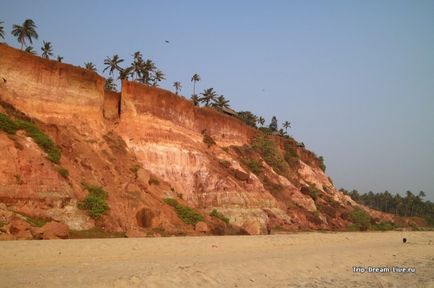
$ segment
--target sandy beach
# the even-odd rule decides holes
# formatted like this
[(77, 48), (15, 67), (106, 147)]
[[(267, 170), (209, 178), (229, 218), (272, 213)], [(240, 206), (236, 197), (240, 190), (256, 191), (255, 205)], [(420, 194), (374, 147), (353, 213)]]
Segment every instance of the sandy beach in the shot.
[[(61, 240), (38, 241), (12, 241), (0, 243), (0, 287), (7, 287), (434, 287), (434, 232), (369, 232), (365, 233), (301, 233), (281, 235), (261, 236), (183, 237), (157, 238)], [(397, 273), (393, 267), (415, 268), (416, 272)], [(368, 267), (384, 268), (390, 272), (379, 273), (368, 273)], [(354, 272), (354, 267), (364, 267), (365, 273)], [(409, 240), (406, 244), (401, 243), (404, 236)]]

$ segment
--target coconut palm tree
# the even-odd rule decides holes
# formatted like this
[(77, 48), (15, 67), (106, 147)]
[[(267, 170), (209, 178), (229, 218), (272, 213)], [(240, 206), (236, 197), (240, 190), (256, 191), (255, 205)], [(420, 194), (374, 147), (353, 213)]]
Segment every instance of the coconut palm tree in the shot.
[(198, 74), (194, 74), (191, 79), (191, 80), (193, 83), (193, 94), (191, 95), (196, 95), (195, 90), (195, 85), (197, 81), (198, 83), (201, 79), (199, 75)]
[(219, 97), (213, 99), (212, 107), (218, 108), (221, 109), (225, 108), (229, 108), (229, 103), (230, 101), (225, 98), (224, 95), (220, 95)]
[(112, 77), (110, 77), (106, 79), (105, 86), (105, 90), (113, 91), (116, 92), (117, 90), (117, 86)]
[(84, 68), (95, 72), (97, 71), (96, 66), (91, 62), (86, 62), (84, 63), (85, 67)]
[(258, 125), (259, 123), (262, 127), (265, 123), (265, 120), (261, 115), (258, 119)]
[(143, 66), (144, 64), (141, 52), (140, 51), (136, 51), (133, 55), (133, 61), (131, 64), (132, 69), (133, 67), (132, 74), (132, 78), (134, 78), (134, 74), (136, 74), (137, 75), (135, 79), (137, 79), (141, 78)]
[(118, 79), (123, 80), (128, 80), (129, 76), (133, 74), (133, 67), (129, 66), (131, 67), (128, 67), (124, 69), (120, 68), (119, 72), (119, 76)]
[(53, 48), (51, 42), (47, 42), (43, 41), (43, 46), (41, 48), (42, 52), (41, 56), (46, 59), (48, 59), (50, 58), (48, 57), (53, 55), (52, 50)]
[(176, 91), (176, 95), (178, 95), (178, 91), (180, 91), (182, 87), (181, 82), (177, 81), (173, 83), (174, 88), (175, 86)]
[(59, 55), (57, 57), (57, 61), (61, 63), (62, 63), (64, 57), (63, 57)]
[(116, 53), (112, 58), (108, 57), (104, 60), (104, 65), (106, 65), (106, 68), (102, 71), (105, 72), (108, 68), (109, 70), (109, 75), (113, 75), (115, 70), (120, 72), (122, 69), (119, 65), (120, 63), (124, 61), (124, 60), (120, 58)]
[(13, 25), (11, 33), (13, 36), (17, 37), (18, 42), (21, 44), (21, 50), (22, 50), (26, 43), (26, 37), (29, 41), (31, 45), (32, 43), (32, 38), (38, 39), (38, 35), (36, 31), (37, 26), (35, 25), (34, 21), (30, 19), (26, 19), (22, 25), (21, 26), (16, 24)]
[(158, 86), (158, 82), (162, 82), (161, 81), (166, 79), (164, 73), (160, 70), (156, 70), (154, 74), (153, 82), (152, 85), (154, 86)]
[(148, 59), (142, 63), (140, 72), (141, 74), (141, 79), (140, 77), (139, 81), (146, 84), (151, 84), (152, 79), (153, 81), (152, 72), (153, 74), (156, 69), (156, 66), (154, 62), (152, 60)]
[(5, 22), (1, 21), (0, 22), (0, 38), (4, 39), (4, 28), (2, 24)]
[(29, 53), (33, 55), (36, 55), (36, 51), (33, 50), (35, 49), (31, 46), (28, 46), (24, 51)]
[(291, 123), (289, 121), (285, 121), (283, 124), (283, 128), (284, 126), (286, 133), (287, 131), (288, 130), (286, 129), (291, 128)]
[(199, 106), (199, 97), (195, 94), (194, 93), (191, 97), (191, 100), (194, 106)]
[(205, 89), (204, 92), (201, 93), (202, 97), (199, 98), (200, 103), (201, 102), (204, 102), (207, 107), (209, 106), (210, 102), (211, 102), (215, 99), (217, 95), (213, 88), (207, 88), (209, 89)]

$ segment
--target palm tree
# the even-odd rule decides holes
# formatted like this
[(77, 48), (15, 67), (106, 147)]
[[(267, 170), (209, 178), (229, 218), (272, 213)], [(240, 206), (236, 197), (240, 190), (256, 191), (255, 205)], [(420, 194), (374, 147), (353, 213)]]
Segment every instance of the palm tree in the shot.
[(132, 69), (133, 67), (132, 74), (132, 78), (134, 78), (134, 74), (137, 74), (136, 79), (137, 79), (141, 78), (143, 66), (144, 64), (141, 52), (140, 51), (136, 51), (133, 55), (133, 61), (131, 64)]
[(229, 103), (230, 101), (225, 98), (224, 95), (222, 95), (218, 97), (213, 99), (213, 101), (212, 106), (216, 108), (222, 109), (225, 108), (229, 108)]
[(106, 79), (105, 86), (105, 90), (113, 91), (116, 92), (117, 88), (117, 86), (112, 77), (110, 77)]
[(191, 79), (191, 80), (193, 83), (193, 94), (191, 95), (196, 95), (195, 90), (195, 85), (197, 81), (198, 83), (201, 79), (199, 75), (198, 74), (194, 74)]
[(36, 55), (36, 50), (35, 52), (32, 46), (28, 46), (24, 51), (29, 53), (33, 55)]
[(64, 57), (63, 57), (59, 55), (57, 57), (57, 61), (61, 63), (62, 63)]
[(124, 60), (120, 58), (116, 53), (112, 58), (106, 57), (106, 59), (104, 61), (104, 65), (106, 65), (106, 68), (102, 71), (105, 72), (108, 68), (109, 70), (109, 75), (113, 75), (114, 71), (116, 71), (116, 70), (120, 72), (122, 69), (119, 65), (120, 63), (124, 61)]
[(0, 22), (0, 38), (4, 39), (4, 28), (2, 24), (5, 22), (1, 21)]
[(202, 97), (199, 98), (199, 101), (205, 103), (205, 106), (209, 106), (210, 102), (211, 102), (215, 99), (217, 94), (216, 93), (213, 89), (214, 88), (207, 88), (209, 89), (205, 89), (204, 92), (201, 93)]
[(152, 85), (154, 86), (158, 86), (158, 82), (162, 82), (161, 81), (166, 79), (164, 73), (160, 70), (156, 70), (154, 74), (153, 82)]
[(262, 127), (265, 123), (265, 120), (261, 115), (258, 119), (258, 125), (259, 123)]
[(119, 76), (118, 79), (123, 80), (128, 80), (129, 76), (133, 74), (133, 67), (129, 66), (131, 67), (128, 67), (124, 69), (120, 68), (119, 72)]
[(194, 93), (191, 97), (191, 100), (194, 106), (199, 106), (199, 97), (195, 94)]
[(175, 82), (174, 82), (173, 86), (175, 87), (176, 91), (176, 95), (178, 95), (178, 91), (180, 91), (182, 87), (181, 82), (177, 81)]
[(152, 79), (153, 81), (152, 74), (156, 70), (156, 66), (155, 64), (152, 60), (148, 59), (142, 63), (141, 66), (140, 70), (141, 78), (139, 78), (139, 81), (146, 84), (151, 84)]
[(52, 47), (51, 42), (47, 42), (43, 41), (43, 47), (42, 45), (41, 50), (44, 52), (41, 55), (43, 58), (48, 59), (50, 58), (48, 57), (53, 55), (52, 51)]
[(85, 69), (86, 69), (96, 72), (97, 70), (95, 66), (92, 62), (85, 62), (84, 65), (85, 65)]
[(283, 128), (284, 126), (286, 133), (287, 131), (288, 130), (286, 129), (291, 128), (291, 123), (289, 121), (285, 121), (283, 124)]
[(38, 35), (36, 31), (37, 26), (35, 25), (34, 21), (30, 19), (26, 19), (23, 24), (22, 26), (14, 24), (12, 28), (11, 34), (16, 37), (18, 41), (21, 45), (21, 51), (25, 45), (26, 41), (26, 37), (29, 41), (31, 45), (32, 43), (32, 38), (38, 39)]

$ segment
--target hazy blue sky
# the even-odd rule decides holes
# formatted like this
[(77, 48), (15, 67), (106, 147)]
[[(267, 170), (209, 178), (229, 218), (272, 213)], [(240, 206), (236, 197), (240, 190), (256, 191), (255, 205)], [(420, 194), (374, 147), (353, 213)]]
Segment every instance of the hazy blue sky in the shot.
[(275, 114), (280, 121), (289, 120), (293, 126), (289, 134), (326, 159), (327, 172), (333, 179), (337, 187), (355, 188), (362, 192), (388, 190), (392, 192), (425, 191), (429, 199), (434, 200), (434, 1), (377, 1), (135, 1), (0, 1), (0, 21), (4, 21), (8, 43), (18, 47), (17, 42), (10, 36), (11, 24), (20, 24), (28, 17), (37, 23), (40, 38), (35, 45), (39, 53), (42, 40), (52, 41), (55, 55), (62, 55), (65, 62), (81, 65), (92, 60), (102, 72), (104, 58), (116, 53), (130, 61), (132, 52), (141, 50), (145, 58), (152, 58), (168, 77), (161, 86), (172, 90), (173, 81), (181, 81), (183, 85), (182, 94), (190, 96), (192, 88), (190, 80), (193, 73), (201, 74), (202, 80), (198, 85), (200, 91), (211, 86), (231, 100), (232, 106), (238, 110), (249, 110), (269, 120)]

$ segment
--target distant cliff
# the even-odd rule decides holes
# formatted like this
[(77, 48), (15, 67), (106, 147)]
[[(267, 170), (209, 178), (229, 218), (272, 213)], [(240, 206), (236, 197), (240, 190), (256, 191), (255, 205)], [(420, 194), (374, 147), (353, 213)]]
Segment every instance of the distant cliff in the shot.
[[(0, 51), (0, 85), (0, 113), (16, 122), (23, 117), (30, 120), (44, 133), (51, 138), (61, 152), (60, 163), (49, 162), (40, 146), (23, 129), (10, 136), (0, 129), (0, 144), (2, 155), (0, 162), (0, 214), (6, 224), (14, 217), (26, 217), (64, 222), (73, 230), (85, 230), (96, 226), (107, 231), (127, 232), (131, 235), (198, 234), (222, 234), (235, 233), (264, 234), (274, 230), (345, 229), (351, 222), (349, 214), (357, 205), (347, 196), (336, 190), (331, 181), (320, 168), (320, 162), (315, 154), (298, 145), (294, 139), (266, 135), (235, 118), (210, 108), (195, 107), (187, 100), (163, 89), (126, 81), (122, 82), (122, 93), (104, 91), (104, 79), (95, 73), (78, 67), (40, 58), (1, 44)], [(92, 219), (80, 203), (89, 193), (89, 185), (101, 186), (107, 193), (108, 210), (100, 219)], [(200, 216), (192, 225), (180, 215), (187, 210)], [(393, 219), (388, 215), (366, 209), (376, 221)], [(179, 206), (175, 205), (166, 199), (175, 199)]]

